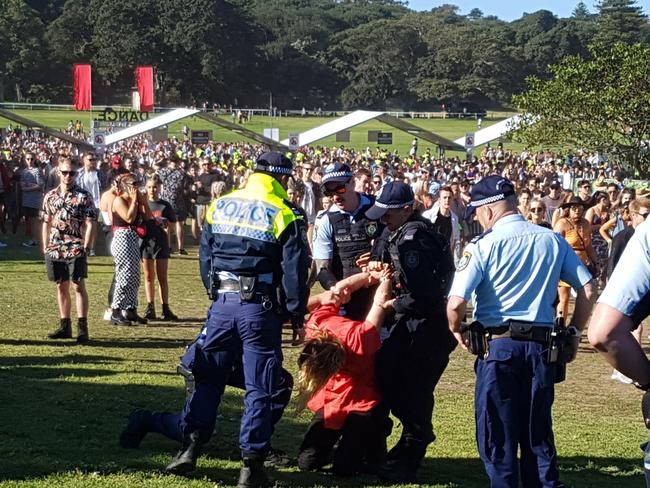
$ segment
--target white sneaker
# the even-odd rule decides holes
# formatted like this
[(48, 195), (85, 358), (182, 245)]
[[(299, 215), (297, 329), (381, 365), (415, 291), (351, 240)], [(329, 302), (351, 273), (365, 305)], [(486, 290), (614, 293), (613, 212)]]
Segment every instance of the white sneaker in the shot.
[(613, 370), (613, 372), (611, 376), (611, 379), (618, 381), (624, 384), (632, 384), (633, 380), (629, 378), (617, 370)]
[(89, 252), (89, 256), (93, 257), (96, 256), (96, 253), (94, 249), (91, 249)]
[(0, 248), (4, 248), (9, 246), (5, 243), (0, 241)]
[(110, 321), (111, 319), (112, 314), (112, 310), (113, 309), (110, 308), (106, 309), (103, 315), (103, 320), (106, 321)]

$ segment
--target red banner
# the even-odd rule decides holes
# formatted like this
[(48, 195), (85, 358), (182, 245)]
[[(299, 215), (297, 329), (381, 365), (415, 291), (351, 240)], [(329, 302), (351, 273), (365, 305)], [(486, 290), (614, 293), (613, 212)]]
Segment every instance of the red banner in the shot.
[(91, 110), (92, 99), (91, 90), (91, 66), (87, 64), (75, 64), (73, 72), (74, 84), (73, 103), (76, 111), (84, 111)]
[(151, 66), (137, 66), (135, 72), (135, 79), (140, 101), (140, 111), (145, 112), (152, 112), (154, 105), (153, 69)]

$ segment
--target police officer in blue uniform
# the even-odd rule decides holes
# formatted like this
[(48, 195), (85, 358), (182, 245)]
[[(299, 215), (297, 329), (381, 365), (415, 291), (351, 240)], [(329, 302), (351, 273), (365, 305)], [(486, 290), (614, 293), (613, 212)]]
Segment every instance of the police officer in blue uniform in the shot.
[(413, 209), (414, 195), (410, 186), (400, 181), (386, 183), (374, 206), (365, 213), (369, 219), (381, 219), (386, 226), (373, 252), (373, 257), (391, 265), (394, 271), (393, 291), (396, 298), (386, 305), (395, 313), (387, 325), (391, 331), (377, 354), (376, 363), (379, 385), (390, 409), (402, 424), (402, 434), (397, 444), (389, 451), (386, 462), (378, 474), (385, 480), (395, 482), (412, 482), (429, 446), (435, 439), (432, 422), (435, 387), (445, 369), (456, 342), (448, 329), (445, 311), (445, 299), (454, 271), (452, 256), (446, 239), (436, 231), (432, 224)]
[(180, 416), (180, 427), (183, 433), (182, 447), (167, 468), (170, 472), (185, 473), (194, 469), (202, 446), (208, 441), (214, 429), (217, 409), (226, 384), (237, 362), (241, 359), (246, 390), (240, 433), (240, 445), (243, 461), (238, 488), (270, 486), (270, 481), (263, 466), (273, 428), (273, 397), (278, 388), (282, 360), (281, 331), (284, 320), (289, 318), (294, 328), (302, 328), (309, 291), (306, 285), (310, 262), (305, 223), (300, 212), (287, 200), (286, 185), (292, 170), (292, 162), (280, 153), (270, 152), (259, 155), (245, 188), (215, 200), (208, 209), (200, 246), (200, 269), (203, 282), (213, 301), (206, 321), (204, 335), (196, 352), (192, 366), (195, 388)]
[[(599, 299), (591, 319), (588, 331), (588, 337), (591, 344), (602, 353), (607, 362), (623, 374), (634, 380), (637, 387), (646, 392), (643, 403), (643, 410), (646, 426), (650, 428), (650, 382), (650, 362), (643, 349), (630, 332), (636, 328), (650, 313), (650, 222), (646, 221), (637, 227)], [(646, 455), (644, 464), (646, 481), (646, 486), (650, 487), (650, 443), (645, 444)]]
[[(322, 193), (332, 199), (332, 206), (318, 217), (315, 224), (313, 247), (313, 256), (316, 263), (318, 280), (324, 289), (329, 290), (339, 281), (361, 271), (356, 261), (363, 255), (371, 251), (373, 240), (378, 237), (383, 229), (383, 224), (376, 219), (369, 219), (366, 214), (374, 202), (374, 197), (354, 191), (355, 181), (350, 167), (342, 163), (332, 163), (325, 168), (321, 183)], [(364, 320), (371, 306), (374, 288), (369, 289), (365, 288), (354, 293), (345, 308), (345, 316), (354, 320)]]
[[(475, 397), (476, 435), (479, 453), (493, 487), (518, 487), (520, 474), (523, 487), (561, 487), (552, 430), (551, 415), (557, 366), (553, 356), (554, 307), (559, 279), (569, 282), (577, 294), (574, 313), (565, 336), (565, 354), (567, 363), (574, 360), (582, 330), (589, 316), (593, 291), (589, 272), (563, 238), (550, 230), (527, 222), (518, 212), (514, 188), (511, 182), (499, 176), (488, 176), (475, 185), (471, 192), (471, 204), (485, 232), (468, 244), (458, 265), (447, 303), (449, 326), (462, 348), (473, 347), (476, 337), (486, 340), (475, 365), (476, 378)], [(475, 300), (474, 318), (469, 337), (461, 334), (461, 321), (465, 319), (466, 305), (471, 296)], [(517, 460), (517, 449), (521, 449), (521, 459)]]

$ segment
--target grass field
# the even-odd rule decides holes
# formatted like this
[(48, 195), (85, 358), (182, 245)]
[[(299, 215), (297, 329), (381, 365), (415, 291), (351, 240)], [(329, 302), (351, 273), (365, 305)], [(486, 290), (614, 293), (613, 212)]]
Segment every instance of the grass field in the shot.
[[(313, 144), (328, 146), (338, 146), (343, 145), (361, 150), (369, 146), (374, 150), (377, 144), (367, 142), (367, 133), (371, 130), (379, 130), (393, 133), (393, 144), (386, 147), (398, 150), (400, 155), (407, 156), (413, 136), (376, 121), (370, 121), (351, 129), (350, 143), (337, 143), (334, 136), (322, 140)], [(272, 119), (268, 117), (256, 116), (243, 126), (261, 134), (265, 128), (275, 127), (279, 129), (281, 139), (287, 138), (290, 132), (301, 132), (316, 127), (334, 119), (325, 117), (277, 117)], [(462, 137), (468, 132), (474, 132), (478, 129), (475, 120), (437, 119), (406, 119), (411, 123), (452, 140)], [(71, 119), (80, 119), (86, 128), (90, 127), (90, 113), (84, 112), (32, 110), (17, 110), (15, 113), (58, 129), (65, 129)], [(186, 124), (193, 130), (213, 130), (213, 140), (223, 142), (238, 142), (243, 139), (238, 135), (197, 118), (191, 117), (170, 125), (169, 130), (170, 135), (180, 135), (182, 126)], [(436, 147), (420, 138), (419, 153), (423, 154), (426, 148), (431, 148), (432, 154), (436, 155)], [(485, 119), (481, 127), (486, 128), (500, 119)], [(506, 144), (511, 148), (518, 151), (524, 147), (517, 144)], [(6, 121), (0, 116), (0, 125), (6, 126)], [(451, 155), (461, 155), (464, 153), (447, 152)], [(231, 121), (231, 117), (223, 115), (224, 119)]]
[[(178, 323), (154, 322), (145, 327), (116, 327), (100, 320), (113, 270), (112, 259), (106, 256), (91, 257), (88, 284), (91, 306), (89, 319), (91, 344), (77, 347), (72, 341), (50, 341), (45, 335), (58, 324), (54, 285), (47, 282), (43, 262), (37, 251), (19, 246), (23, 236), (0, 236), (11, 247), (0, 250), (0, 309), (2, 313), (0, 336), (0, 485), (4, 487), (116, 487), (121, 486), (207, 488), (235, 485), (239, 468), (237, 440), (242, 392), (228, 388), (223, 399), (216, 433), (199, 462), (197, 472), (188, 479), (164, 474), (163, 469), (178, 446), (161, 436), (149, 435), (137, 451), (121, 449), (116, 442), (129, 412), (136, 407), (169, 410), (180, 409), (184, 399), (183, 382), (174, 371), (184, 346), (196, 335), (209, 304), (198, 276), (196, 248), (190, 248), (192, 256), (174, 257), (170, 264), (171, 306), (183, 320)], [(567, 381), (557, 387), (554, 413), (556, 438), (563, 480), (571, 487), (642, 487), (641, 452), (637, 446), (647, 438), (639, 410), (641, 394), (634, 388), (609, 380), (611, 370), (588, 345), (582, 345), (576, 362), (570, 366)], [(420, 477), (423, 486), (450, 487), (483, 487), (488, 484), (475, 449), (473, 414), (473, 363), (471, 355), (456, 350), (437, 390), (434, 424), (438, 440), (430, 446)], [(325, 473), (305, 474), (291, 468), (275, 472), (279, 486), (375, 486), (376, 479), (366, 476), (343, 481)], [(295, 455), (310, 416), (287, 413), (277, 427), (273, 445)], [(294, 374), (297, 348), (285, 346), (285, 366)], [(285, 332), (286, 343), (290, 343), (290, 331)]]

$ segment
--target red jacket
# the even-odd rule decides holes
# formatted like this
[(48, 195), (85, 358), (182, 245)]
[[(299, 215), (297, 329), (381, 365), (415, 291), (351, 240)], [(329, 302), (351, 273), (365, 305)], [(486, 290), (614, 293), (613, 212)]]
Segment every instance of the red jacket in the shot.
[(313, 336), (318, 334), (316, 327), (340, 339), (346, 347), (347, 353), (343, 366), (306, 405), (314, 412), (324, 409), (324, 424), (326, 428), (337, 430), (341, 429), (349, 413), (354, 412), (367, 412), (380, 402), (381, 397), (375, 376), (375, 354), (381, 345), (379, 333), (374, 325), (364, 322), (351, 320), (339, 315), (339, 308), (330, 305), (321, 307), (312, 314), (307, 326), (307, 336)]

